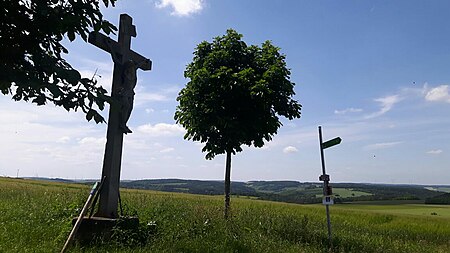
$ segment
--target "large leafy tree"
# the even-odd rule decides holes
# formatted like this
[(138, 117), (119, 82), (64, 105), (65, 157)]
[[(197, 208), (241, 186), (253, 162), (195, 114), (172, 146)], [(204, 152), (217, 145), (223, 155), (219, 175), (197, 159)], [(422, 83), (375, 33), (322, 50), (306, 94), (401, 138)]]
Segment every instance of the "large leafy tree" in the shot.
[(290, 81), (290, 70), (286, 67), (285, 56), (269, 41), (264, 42), (261, 47), (253, 45), (248, 47), (242, 39), (242, 35), (231, 29), (223, 36), (214, 38), (212, 42), (205, 41), (199, 44), (195, 50), (193, 60), (187, 67), (184, 73), (185, 77), (190, 79), (185, 88), (181, 90), (177, 99), (178, 103), (174, 119), (187, 130), (184, 138), (205, 143), (202, 151), (207, 153), (205, 159), (211, 159), (220, 154), (226, 154), (225, 183), (225, 218), (229, 217), (230, 192), (231, 156), (242, 150), (241, 146), (244, 144), (249, 146), (262, 147), (266, 141), (270, 141), (282, 124), (279, 118), (281, 116), (291, 119), (300, 117), (301, 106), (294, 98), (294, 83)]
[[(58, 106), (64, 107), (67, 111), (81, 109), (86, 115), (87, 120), (93, 119), (97, 122), (104, 122), (103, 118), (96, 109), (102, 110), (109, 99), (104, 88), (97, 85), (94, 78), (83, 78), (78, 71), (71, 66), (62, 56), (69, 52), (61, 43), (65, 37), (72, 41), (79, 35), (86, 42), (90, 30), (101, 30), (107, 34), (117, 30), (115, 26), (103, 19), (100, 9), (100, 0), (5, 0), (0, 5), (0, 90), (3, 95), (11, 95), (15, 101), (24, 100), (41, 105), (51, 102)], [(107, 8), (109, 4), (114, 5), (115, 0), (101, 0)]]

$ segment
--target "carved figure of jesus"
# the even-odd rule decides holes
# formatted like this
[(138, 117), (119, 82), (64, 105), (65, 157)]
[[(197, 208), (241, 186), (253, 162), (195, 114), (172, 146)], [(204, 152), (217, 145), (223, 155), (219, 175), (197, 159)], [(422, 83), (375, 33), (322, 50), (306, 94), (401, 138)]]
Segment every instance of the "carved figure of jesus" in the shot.
[(127, 125), (126, 125), (130, 117), (131, 113), (133, 109), (134, 99), (135, 94), (134, 89), (137, 83), (137, 67), (135, 63), (131, 60), (124, 62), (122, 76), (121, 75), (122, 80), (122, 86), (118, 93), (120, 102), (121, 102), (120, 124), (119, 126), (123, 132), (123, 133), (127, 134), (132, 132)]

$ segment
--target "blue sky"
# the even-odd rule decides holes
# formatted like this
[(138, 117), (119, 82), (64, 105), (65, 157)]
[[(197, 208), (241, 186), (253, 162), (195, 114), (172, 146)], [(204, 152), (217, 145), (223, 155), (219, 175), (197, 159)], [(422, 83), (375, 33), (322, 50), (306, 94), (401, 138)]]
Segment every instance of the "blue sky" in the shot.
[[(325, 151), (327, 170), (333, 182), (450, 184), (450, 85), (450, 21), (448, 17), (449, 1), (277, 1), (255, 0), (242, 1), (183, 0), (135, 0), (118, 2), (115, 8), (104, 9), (104, 16), (117, 25), (120, 13), (127, 13), (133, 17), (138, 36), (132, 40), (132, 49), (153, 60), (153, 70), (146, 72), (140, 71), (134, 110), (129, 123), (134, 133), (125, 137), (122, 171), (122, 179), (160, 178), (223, 179), (225, 156), (218, 156), (212, 161), (205, 160), (201, 144), (183, 140), (183, 128), (175, 124), (173, 117), (178, 92), (188, 81), (183, 76), (184, 67), (191, 61), (195, 46), (202, 41), (224, 34), (229, 27), (243, 34), (247, 44), (259, 44), (270, 39), (287, 57), (286, 61), (292, 73), (291, 79), (295, 84), (296, 98), (303, 106), (301, 119), (285, 121), (277, 136), (262, 149), (246, 148), (232, 158), (232, 180), (283, 180), (316, 181), (321, 173), (317, 126), (322, 125), (325, 140), (340, 136), (343, 140), (341, 144)], [(107, 126), (84, 121), (83, 115), (49, 105), (40, 107), (22, 102), (15, 102), (3, 95), (0, 100), (1, 125), (0, 175), (13, 176), (38, 176), (72, 178), (100, 178)], [(68, 61), (86, 77), (91, 77), (97, 68), (99, 82), (109, 90), (111, 85), (112, 63), (110, 55), (78, 38), (75, 42), (66, 44), (69, 50)]]

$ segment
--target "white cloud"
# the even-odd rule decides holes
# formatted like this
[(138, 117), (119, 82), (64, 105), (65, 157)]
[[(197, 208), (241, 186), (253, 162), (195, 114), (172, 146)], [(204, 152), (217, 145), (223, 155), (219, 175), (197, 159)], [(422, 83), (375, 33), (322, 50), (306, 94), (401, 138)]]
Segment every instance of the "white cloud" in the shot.
[(146, 92), (142, 92), (136, 91), (135, 100), (135, 106), (140, 106), (145, 104), (149, 102), (156, 101), (158, 102), (165, 101), (169, 100), (168, 97), (162, 94)]
[(368, 119), (377, 117), (382, 115), (391, 110), (394, 105), (402, 100), (402, 98), (398, 95), (390, 95), (392, 96), (388, 96), (375, 99), (374, 101), (378, 102), (380, 105), (380, 110), (371, 114), (368, 115), (364, 118)]
[(174, 101), (175, 93), (176, 95), (179, 90), (180, 89), (176, 86), (170, 86), (166, 88), (158, 90), (157, 92), (148, 92), (146, 86), (144, 85), (140, 85), (136, 87), (135, 92), (136, 93), (135, 98), (135, 106), (141, 106), (149, 102), (159, 102)]
[(426, 93), (425, 98), (427, 101), (440, 102), (445, 102), (450, 103), (449, 85), (441, 85), (431, 89)]
[(377, 143), (369, 145), (364, 148), (372, 150), (374, 149), (378, 149), (389, 148), (400, 144), (403, 142), (385, 142), (383, 143)]
[(188, 16), (192, 14), (200, 12), (203, 9), (204, 5), (204, 1), (202, 0), (160, 0), (162, 1), (156, 3), (156, 7), (159, 8), (165, 8), (170, 6), (173, 10), (170, 15), (181, 16)]
[(441, 154), (443, 151), (441, 149), (437, 149), (435, 150), (430, 150), (425, 153), (430, 154), (436, 154), (434, 155)]
[(293, 153), (298, 152), (298, 149), (296, 147), (292, 146), (288, 146), (283, 149), (283, 153), (289, 154), (287, 153)]
[[(104, 74), (103, 72), (111, 73), (113, 69), (113, 62), (111, 61), (100, 61), (94, 60), (87, 58), (83, 58), (85, 57), (78, 56), (77, 59), (78, 60), (82, 62), (82, 64), (84, 67), (85, 69), (88, 65), (89, 67), (89, 69), (97, 69), (97, 76), (101, 76)], [(94, 73), (93, 71), (92, 74)]]
[(347, 108), (343, 110), (335, 110), (334, 113), (336, 114), (340, 114), (353, 113), (362, 112), (363, 110), (359, 108)]
[(64, 136), (60, 138), (55, 142), (60, 143), (66, 143), (70, 141), (70, 137), (68, 136)]
[(83, 138), (77, 143), (82, 144), (105, 144), (105, 138), (98, 138), (90, 137), (87, 137)]
[(424, 82), (423, 86), (412, 86), (414, 87), (406, 86), (401, 88), (400, 91), (403, 96), (410, 97), (423, 97), (428, 89), (428, 83)]
[(154, 112), (154, 109), (150, 108), (149, 108), (145, 109), (146, 114), (147, 113), (151, 113)]
[(176, 136), (183, 135), (185, 132), (184, 128), (179, 125), (175, 124), (160, 123), (153, 125), (149, 124), (138, 126), (138, 131), (153, 136)]
[(167, 147), (169, 148), (165, 148), (161, 150), (160, 149), (160, 153), (166, 153), (174, 151), (175, 149), (171, 147)]
[(0, 137), (4, 145), (0, 146), (0, 151), (3, 155), (1, 162), (1, 167), (5, 174), (10, 174), (19, 167), (22, 175), (31, 176), (36, 175), (62, 177), (95, 177), (99, 172), (88, 168), (101, 167), (102, 158), (105, 140), (104, 133), (105, 124), (97, 125), (91, 122), (86, 122), (83, 114), (79, 112), (67, 112), (62, 108), (49, 105), (39, 107), (30, 103), (16, 102), (7, 101), (7, 97), (1, 97), (0, 102), (0, 114), (7, 116), (0, 118)]

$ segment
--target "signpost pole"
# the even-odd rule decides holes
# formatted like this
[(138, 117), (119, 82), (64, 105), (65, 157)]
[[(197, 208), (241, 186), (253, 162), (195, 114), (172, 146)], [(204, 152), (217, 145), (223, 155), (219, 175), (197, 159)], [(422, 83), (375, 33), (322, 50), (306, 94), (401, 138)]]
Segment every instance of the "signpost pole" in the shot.
[[(320, 149), (321, 155), (322, 175), (324, 176), (323, 179), (323, 192), (324, 196), (328, 196), (328, 189), (329, 177), (326, 177), (324, 154), (323, 142), (322, 135), (322, 131), (321, 126), (318, 127), (319, 133)], [(325, 205), (326, 209), (327, 223), (328, 232), (328, 236), (330, 247), (331, 249), (332, 247), (332, 240), (331, 223), (329, 211), (329, 205), (327, 204)]]

